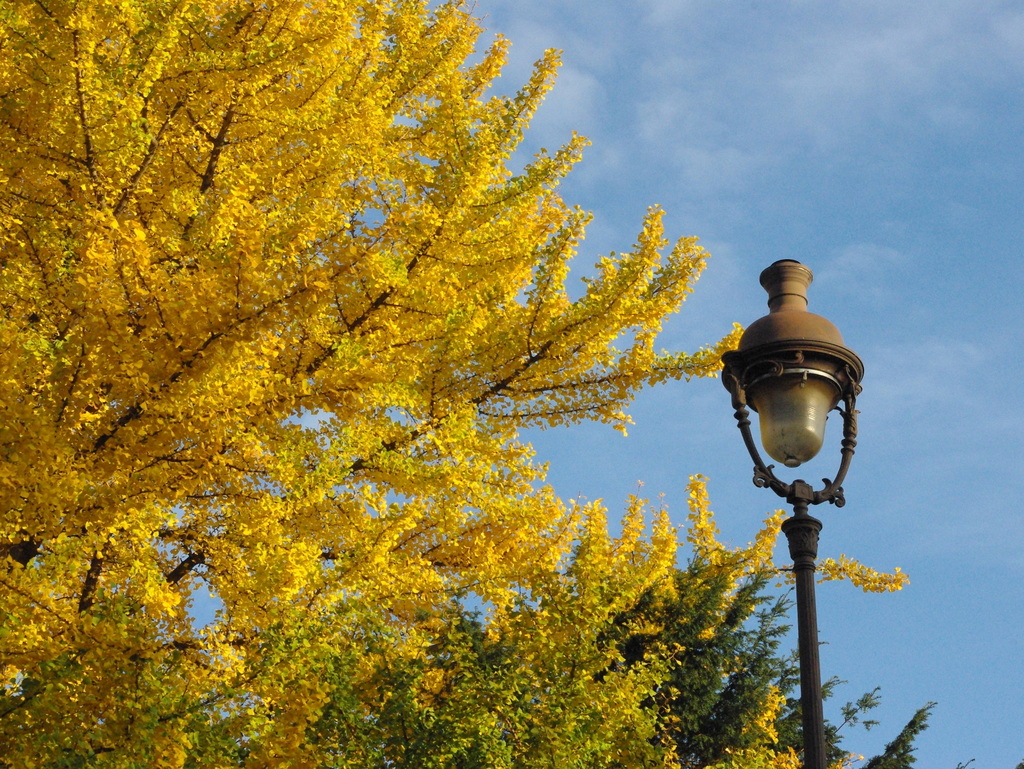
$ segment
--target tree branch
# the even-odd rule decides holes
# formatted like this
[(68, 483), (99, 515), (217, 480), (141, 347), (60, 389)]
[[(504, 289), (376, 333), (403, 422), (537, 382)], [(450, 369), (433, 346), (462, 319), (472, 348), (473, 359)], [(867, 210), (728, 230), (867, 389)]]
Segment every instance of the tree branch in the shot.
[(102, 571), (103, 559), (101, 555), (96, 555), (91, 559), (89, 568), (86, 574), (78, 606), (79, 613), (83, 613), (89, 610), (94, 603), (96, 590), (97, 590), (100, 576)]
[(0, 545), (0, 556), (5, 555), (23, 566), (27, 566), (30, 561), (40, 553), (40, 543), (32, 539), (27, 539), (20, 542)]
[(227, 134), (235, 115), (234, 106), (230, 106), (226, 112), (217, 135), (212, 140), (213, 146), (208, 163), (201, 180), (200, 193), (205, 193), (212, 187), (220, 156), (227, 143)]
[(177, 584), (197, 566), (205, 564), (205, 556), (202, 552), (196, 552), (190, 553), (187, 557), (166, 575), (166, 581), (170, 584)]

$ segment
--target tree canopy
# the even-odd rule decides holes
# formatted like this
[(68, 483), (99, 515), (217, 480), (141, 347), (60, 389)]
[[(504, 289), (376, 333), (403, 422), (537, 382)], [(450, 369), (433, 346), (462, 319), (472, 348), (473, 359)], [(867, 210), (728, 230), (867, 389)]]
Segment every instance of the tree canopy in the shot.
[[(683, 641), (652, 641), (681, 592), (672, 575), (677, 541), (665, 513), (631, 501), (619, 537), (609, 536), (602, 508), (558, 499), (520, 431), (590, 419), (624, 427), (628, 403), (639, 389), (666, 380), (712, 375), (736, 331), (692, 354), (657, 352), (656, 333), (691, 290), (707, 257), (694, 238), (666, 242), (658, 209), (650, 209), (633, 246), (601, 258), (575, 297), (566, 282), (589, 215), (563, 201), (557, 189), (586, 144), (578, 137), (516, 169), (510, 161), (558, 66), (552, 51), (516, 94), (495, 92), (508, 43), (500, 38), (481, 49), (481, 29), (466, 4), (387, 0), (193, 0), (9, 0), (0, 11), (0, 504), (0, 743), (9, 766), (533, 766), (661, 766), (681, 751), (675, 709), (656, 705)], [(688, 634), (725, 646), (759, 604), (741, 584), (769, 562), (759, 558), (699, 561), (710, 586)], [(782, 702), (778, 688), (759, 685), (737, 696), (744, 745), (784, 767), (793, 753), (769, 748)], [(724, 657), (702, 685), (709, 719), (736, 662)], [(834, 568), (888, 588), (898, 584), (848, 563)], [(698, 483), (692, 536), (709, 543)]]

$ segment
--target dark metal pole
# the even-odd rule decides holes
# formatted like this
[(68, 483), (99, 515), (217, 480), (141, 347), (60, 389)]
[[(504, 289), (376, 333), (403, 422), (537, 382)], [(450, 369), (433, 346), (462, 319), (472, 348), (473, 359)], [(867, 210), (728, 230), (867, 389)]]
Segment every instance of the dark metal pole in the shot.
[(792, 559), (796, 585), (796, 607), (798, 619), (798, 634), (802, 720), (804, 747), (804, 769), (826, 769), (826, 754), (815, 593), (815, 560), (817, 556), (818, 535), (822, 527), (822, 522), (808, 514), (808, 505), (813, 499), (813, 492), (810, 486), (802, 481), (794, 481), (788, 500), (793, 505), (794, 515), (781, 525), (787, 538)]
[[(828, 502), (842, 508), (845, 502), (842, 486), (857, 443), (856, 399), (864, 372), (862, 360), (844, 344), (837, 328), (826, 319), (808, 312), (806, 291), (812, 280), (811, 270), (791, 259), (777, 261), (761, 273), (760, 283), (769, 293), (769, 314), (752, 323), (743, 334), (737, 349), (723, 354), (723, 383), (731, 395), (737, 423), (754, 465), (754, 484), (784, 497), (793, 507), (794, 515), (781, 525), (788, 539), (796, 585), (802, 718), (805, 769), (826, 769), (826, 754), (815, 594), (815, 577), (818, 537), (822, 523), (808, 514), (808, 506)], [(762, 440), (769, 455), (792, 468), (817, 455), (823, 439), (822, 406), (814, 403), (828, 393), (828, 383), (832, 383), (832, 404), (843, 416), (842, 458), (835, 479), (823, 478), (824, 487), (816, 492), (802, 479), (788, 485), (774, 474), (772, 465), (764, 464), (750, 430), (748, 406), (761, 413)], [(803, 386), (816, 377), (815, 391)], [(775, 408), (785, 401), (782, 411)]]

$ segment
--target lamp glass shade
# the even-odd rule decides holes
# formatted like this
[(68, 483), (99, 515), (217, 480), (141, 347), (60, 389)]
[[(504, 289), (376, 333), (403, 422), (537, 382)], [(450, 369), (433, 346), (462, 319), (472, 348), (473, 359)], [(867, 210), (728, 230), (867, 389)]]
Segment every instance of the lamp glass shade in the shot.
[(830, 380), (804, 374), (785, 374), (764, 378), (750, 394), (751, 404), (758, 413), (762, 446), (771, 457), (789, 467), (796, 467), (817, 455), (823, 444), (827, 415), (837, 404), (840, 394), (835, 384)]

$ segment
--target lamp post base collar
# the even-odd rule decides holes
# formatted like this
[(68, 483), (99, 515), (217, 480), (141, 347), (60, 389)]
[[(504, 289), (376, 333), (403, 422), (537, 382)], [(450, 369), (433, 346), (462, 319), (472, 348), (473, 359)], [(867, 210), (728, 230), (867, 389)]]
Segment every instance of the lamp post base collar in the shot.
[(791, 557), (794, 563), (794, 570), (806, 568), (814, 570), (819, 538), (819, 533), (822, 527), (822, 522), (804, 512), (802, 515), (798, 514), (784, 521), (781, 527), (787, 538)]

